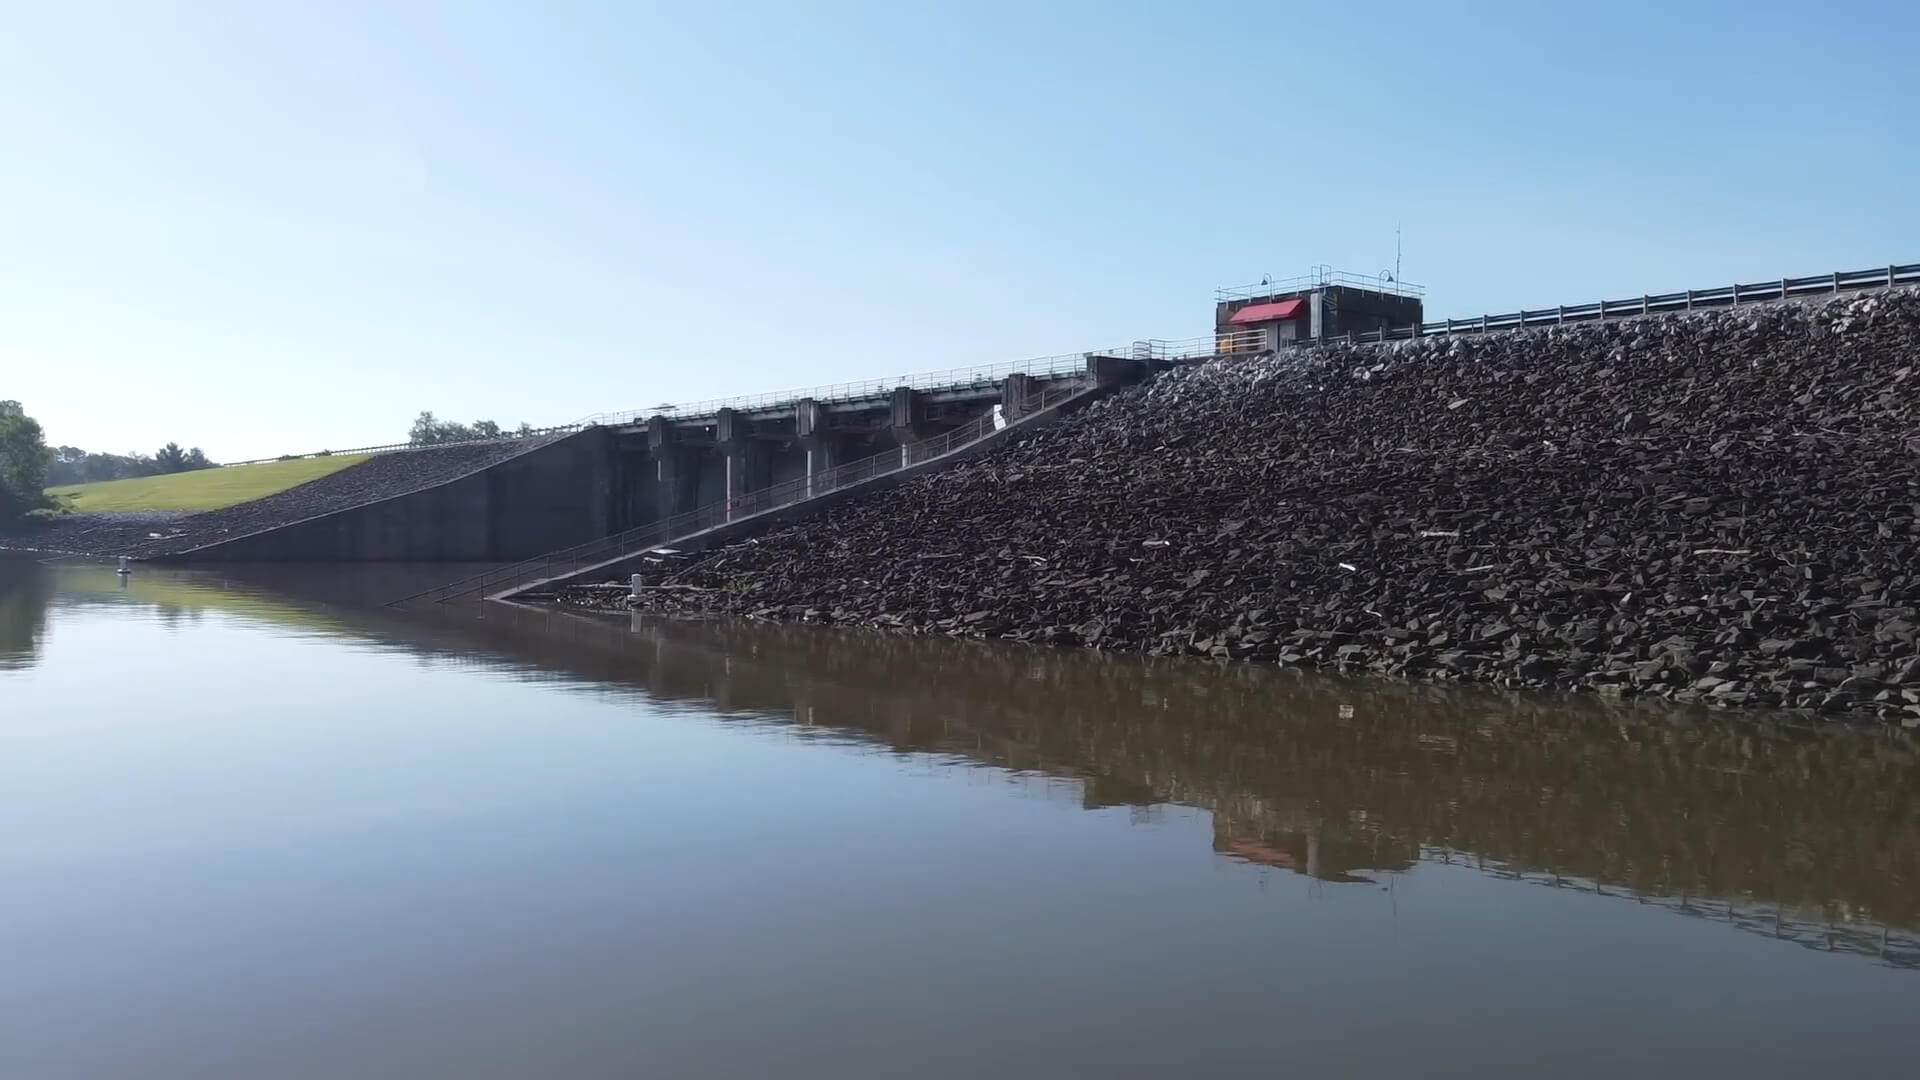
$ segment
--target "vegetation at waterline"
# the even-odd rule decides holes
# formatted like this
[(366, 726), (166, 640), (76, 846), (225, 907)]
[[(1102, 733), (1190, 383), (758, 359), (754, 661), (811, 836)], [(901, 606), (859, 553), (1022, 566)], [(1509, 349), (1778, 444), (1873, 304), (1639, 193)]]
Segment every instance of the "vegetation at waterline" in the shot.
[(150, 476), (52, 488), (46, 492), (63, 507), (76, 512), (97, 513), (144, 511), (196, 512), (219, 509), (271, 495), (316, 480), (367, 459), (365, 455), (334, 455)]
[(19, 401), (0, 400), (0, 524), (8, 523), (47, 505), (43, 490), (50, 457), (40, 424), (28, 415)]

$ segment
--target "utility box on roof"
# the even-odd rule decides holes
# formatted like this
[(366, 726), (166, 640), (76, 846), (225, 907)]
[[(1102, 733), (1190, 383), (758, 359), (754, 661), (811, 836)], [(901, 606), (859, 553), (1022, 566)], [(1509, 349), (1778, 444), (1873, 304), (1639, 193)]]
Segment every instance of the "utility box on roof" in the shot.
[(1268, 351), (1299, 343), (1419, 326), (1423, 319), (1422, 288), (1382, 275), (1372, 279), (1322, 269), (1302, 278), (1217, 290), (1216, 294), (1216, 335), (1235, 352)]

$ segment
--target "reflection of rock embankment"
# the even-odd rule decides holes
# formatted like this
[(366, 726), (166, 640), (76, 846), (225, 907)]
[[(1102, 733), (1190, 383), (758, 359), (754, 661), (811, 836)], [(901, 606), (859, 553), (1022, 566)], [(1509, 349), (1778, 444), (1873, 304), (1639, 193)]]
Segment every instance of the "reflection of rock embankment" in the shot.
[(1668, 707), (1401, 682), (1357, 682), (1256, 667), (1226, 667), (762, 623), (609, 619), (488, 604), (485, 620), (333, 607), (344, 587), (318, 579), (309, 591), (336, 621), (416, 650), (507, 658), (535, 679), (578, 678), (584, 690), (696, 703), (760, 722), (802, 723), (809, 733), (1079, 781), (1087, 808), (1177, 803), (1209, 810), (1222, 855), (1337, 880), (1390, 873), (1424, 859), (1452, 860), (1510, 876), (1626, 896), (1806, 940), (1862, 941), (1877, 940), (1875, 924), (1920, 928), (1920, 755), (1903, 732), (1817, 731), (1771, 723), (1692, 722)]
[(1257, 667), (1233, 668), (762, 623), (614, 620), (525, 609), (484, 623), (446, 624), (447, 648), (484, 642), (489, 651), (604, 683), (643, 687), (655, 699), (697, 701), (753, 717), (795, 718), (817, 730), (860, 735), (902, 752), (935, 753), (1010, 769), (1077, 778), (1087, 807), (1176, 803), (1214, 812), (1223, 841), (1306, 861), (1306, 836), (1314, 837), (1323, 876), (1389, 870), (1447, 851), (1518, 873), (1555, 874), (1647, 896), (1718, 897), (1834, 912), (1837, 919), (1920, 927), (1920, 809), (1909, 796), (1920, 784), (1920, 756), (1904, 732), (1815, 731), (1773, 723), (1698, 722), (1655, 703), (1608, 702), (1403, 682), (1362, 683)]

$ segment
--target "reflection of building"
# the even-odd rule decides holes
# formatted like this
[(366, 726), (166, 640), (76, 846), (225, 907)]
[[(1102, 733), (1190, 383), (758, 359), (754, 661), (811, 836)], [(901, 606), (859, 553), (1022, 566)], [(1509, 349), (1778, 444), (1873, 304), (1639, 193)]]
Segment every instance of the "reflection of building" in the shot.
[(1222, 337), (1254, 331), (1263, 335), (1258, 346), (1239, 351), (1260, 351), (1280, 348), (1292, 343), (1417, 326), (1423, 321), (1422, 287), (1394, 281), (1390, 274), (1367, 278), (1320, 268), (1314, 273), (1301, 278), (1216, 290), (1215, 334)]
[(1237, 823), (1215, 812), (1213, 847), (1214, 852), (1255, 864), (1289, 870), (1318, 880), (1339, 883), (1369, 882), (1366, 871), (1402, 872), (1411, 868), (1415, 861), (1399, 851), (1397, 845), (1374, 835), (1359, 839), (1338, 839), (1327, 836), (1324, 829), (1314, 826), (1262, 833), (1243, 823)]

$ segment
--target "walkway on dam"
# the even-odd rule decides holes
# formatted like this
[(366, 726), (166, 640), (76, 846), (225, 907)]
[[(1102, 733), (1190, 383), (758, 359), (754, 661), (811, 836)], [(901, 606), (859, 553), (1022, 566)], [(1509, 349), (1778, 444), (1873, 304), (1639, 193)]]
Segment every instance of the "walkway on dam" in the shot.
[(1000, 440), (1045, 424), (1125, 384), (1136, 371), (1132, 368), (1102, 367), (1083, 360), (1091, 367), (1085, 378), (1057, 380), (1037, 387), (1016, 409), (991, 411), (962, 427), (815, 474), (715, 502), (683, 514), (473, 576), (393, 601), (393, 605), (471, 600), (507, 600), (543, 593), (584, 581), (620, 580), (662, 549), (699, 550), (738, 540), (750, 533), (823, 510), (851, 498), (882, 491), (911, 478), (945, 468)]

